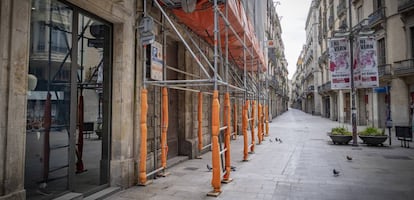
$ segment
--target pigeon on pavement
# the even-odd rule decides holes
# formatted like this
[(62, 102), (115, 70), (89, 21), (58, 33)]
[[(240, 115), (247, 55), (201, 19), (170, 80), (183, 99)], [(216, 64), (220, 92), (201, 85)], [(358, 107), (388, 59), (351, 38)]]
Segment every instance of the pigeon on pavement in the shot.
[(333, 169), (333, 174), (335, 177), (339, 176), (340, 172), (335, 169)]
[(211, 168), (208, 164), (206, 166), (209, 172), (210, 171), (212, 170), (212, 166)]
[(348, 156), (346, 156), (347, 160), (350, 161), (352, 160), (352, 157)]

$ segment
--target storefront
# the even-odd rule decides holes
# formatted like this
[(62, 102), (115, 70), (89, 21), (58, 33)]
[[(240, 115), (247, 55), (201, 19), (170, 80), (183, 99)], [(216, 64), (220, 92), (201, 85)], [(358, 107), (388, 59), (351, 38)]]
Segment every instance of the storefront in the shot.
[(60, 0), (6, 0), (0, 2), (1, 24), (0, 38), (2, 57), (0, 61), (0, 112), (0, 199), (52, 199), (68, 192), (77, 193), (84, 197), (110, 186), (129, 187), (134, 183), (138, 150), (134, 146), (139, 140), (139, 129), (133, 126), (137, 124), (140, 109), (135, 104), (140, 101), (138, 94), (142, 78), (141, 71), (135, 69), (135, 63), (140, 63), (140, 57), (135, 56), (135, 10), (141, 5), (137, 5), (131, 0), (119, 2), (106, 1)]

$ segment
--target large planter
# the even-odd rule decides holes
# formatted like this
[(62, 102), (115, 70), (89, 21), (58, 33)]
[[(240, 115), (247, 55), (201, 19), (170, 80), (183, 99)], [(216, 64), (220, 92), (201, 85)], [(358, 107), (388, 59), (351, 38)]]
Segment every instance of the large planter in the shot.
[(360, 139), (364, 141), (362, 142), (368, 145), (376, 146), (380, 145), (383, 146), (383, 143), (387, 140), (388, 136), (384, 135), (378, 136), (365, 136), (359, 135)]
[(352, 140), (352, 136), (348, 135), (333, 135), (330, 133), (328, 133), (328, 135), (331, 139), (334, 145), (335, 144), (347, 144)]

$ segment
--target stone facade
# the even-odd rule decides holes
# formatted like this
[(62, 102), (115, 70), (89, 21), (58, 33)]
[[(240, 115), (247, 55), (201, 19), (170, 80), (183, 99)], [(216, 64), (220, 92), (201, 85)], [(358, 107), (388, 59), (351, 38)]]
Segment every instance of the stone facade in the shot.
[[(109, 137), (108, 179), (108, 185), (126, 188), (137, 184), (141, 134), (140, 125), (141, 109), (140, 104), (143, 85), (144, 48), (139, 42), (138, 25), (143, 16), (144, 1), (130, 0), (115, 1), (109, 0), (69, 0), (61, 2), (80, 11), (102, 19), (112, 25), (111, 41), (111, 83), (110, 87), (111, 98), (104, 104), (109, 104), (110, 122), (108, 126)], [(0, 75), (0, 199), (26, 199), (25, 184), (25, 168), (26, 126), (29, 62), (32, 0), (3, 0), (0, 4), (0, 42), (1, 46)], [(169, 88), (170, 125), (168, 130), (175, 134), (169, 145), (171, 157), (185, 156), (191, 159), (203, 153), (197, 150), (198, 110), (197, 90), (208, 91), (211, 87), (201, 86), (196, 89), (188, 90)], [(261, 38), (272, 38), (277, 41), (275, 54), (268, 54), (269, 70), (265, 79), (269, 87), (270, 120), (286, 111), (288, 99), (287, 63), (284, 57), (280, 23), (272, 1), (268, 1), (257, 7), (266, 11), (261, 16), (268, 21), (261, 29)], [(196, 67), (197, 62), (186, 48), (171, 26), (167, 24), (160, 11), (148, 0), (146, 7), (148, 14), (156, 20), (154, 31), (156, 41), (163, 44), (163, 33), (166, 33), (167, 66), (172, 69), (167, 74), (168, 79), (177, 80), (185, 80), (206, 78), (201, 69)], [(147, 171), (154, 170), (160, 166), (161, 96), (160, 85), (147, 85), (148, 93), (148, 106)], [(211, 93), (205, 92), (203, 100), (203, 117), (202, 128), (204, 145), (210, 144), (211, 114)], [(204, 52), (211, 62), (213, 49), (210, 44), (191, 32), (183, 37), (188, 41), (190, 36)], [(231, 105), (237, 103), (239, 130), (241, 130), (241, 107), (244, 101), (233, 92)], [(186, 31), (186, 27), (173, 18), (173, 23), (178, 27), (178, 31), (182, 33)], [(68, 166), (69, 180), (75, 173), (75, 166)], [(71, 119), (76, 118), (76, 108), (71, 108)], [(220, 103), (224, 100), (223, 87), (220, 96)], [(72, 122), (72, 131), (76, 132), (76, 122)], [(73, 158), (76, 152), (72, 148), (69, 152)], [(270, 31), (271, 35), (265, 35), (264, 30)], [(73, 182), (69, 181), (69, 188), (73, 187)], [(206, 60), (200, 59), (203, 64), (207, 65)], [(190, 42), (190, 46), (194, 49), (195, 45)], [(233, 79), (230, 84), (237, 84)], [(221, 68), (220, 75), (225, 74)], [(254, 77), (251, 81), (259, 81)], [(76, 85), (70, 88), (76, 90)], [(103, 159), (101, 165), (106, 165)], [(74, 139), (71, 145), (75, 146)], [(211, 73), (212, 69), (206, 68)]]
[[(413, 2), (409, 0), (401, 1), (384, 0), (380, 1), (372, 1), (352, 0), (352, 28), (358, 31), (353, 34), (363, 34), (365, 30), (370, 30), (377, 40), (377, 50), (379, 81), (379, 89), (357, 89), (356, 95), (357, 125), (369, 125), (377, 127), (385, 127), (387, 119), (391, 119), (394, 125), (411, 125), (412, 113), (410, 109), (413, 98), (412, 82), (413, 70), (412, 54), (413, 26)], [(316, 33), (318, 41), (316, 46), (310, 47), (316, 54), (318, 62), (312, 66), (318, 66), (321, 73), (321, 82), (315, 85), (315, 89), (321, 96), (320, 106), (311, 106), (314, 110), (319, 110), (322, 116), (341, 122), (350, 122), (351, 111), (350, 106), (351, 99), (350, 90), (331, 90), (330, 74), (328, 65), (327, 38), (332, 36), (342, 28), (349, 26), (349, 13), (348, 2), (343, 0), (314, 0), (308, 16), (316, 12), (316, 23), (320, 27), (313, 32), (308, 31), (308, 37), (314, 37), (310, 35)], [(298, 102), (307, 100), (298, 89), (293, 104), (298, 105)], [(295, 82), (301, 84), (300, 77), (303, 72), (298, 69)], [(309, 112), (308, 108), (302, 107), (305, 111)], [(384, 89), (389, 87), (389, 93)]]

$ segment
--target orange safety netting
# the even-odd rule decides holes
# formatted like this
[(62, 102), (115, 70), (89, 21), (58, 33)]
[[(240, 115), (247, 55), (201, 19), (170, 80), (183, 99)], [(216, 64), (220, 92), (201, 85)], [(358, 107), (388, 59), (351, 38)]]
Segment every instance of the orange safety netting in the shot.
[[(249, 50), (252, 50), (253, 56), (253, 66), (252, 63), (252, 56), (246, 51), (246, 67), (248, 71), (258, 71), (258, 60), (260, 63), (262, 72), (266, 71), (267, 67), (265, 62), (263, 53), (255, 34), (253, 25), (247, 17), (242, 4), (239, 0), (227, 0), (228, 6), (228, 21), (237, 33), (239, 37), (243, 40), (243, 34), (245, 33), (246, 37), (245, 43)], [(195, 11), (191, 13), (184, 12), (181, 8), (173, 9), (173, 13), (176, 15), (180, 22), (184, 23), (187, 26), (195, 33), (203, 38), (212, 45), (216, 43), (214, 40), (214, 16), (213, 3), (208, 0), (198, 0)], [(235, 34), (228, 28), (228, 37), (229, 53), (234, 59), (234, 61), (239, 68), (244, 69), (243, 46), (242, 42), (238, 40)], [(218, 17), (219, 21), (219, 30), (221, 41), (221, 47), (223, 52), (225, 52), (225, 34), (226, 22), (220, 17)], [(220, 11), (224, 14), (225, 12), (225, 4), (219, 4), (218, 6)]]

